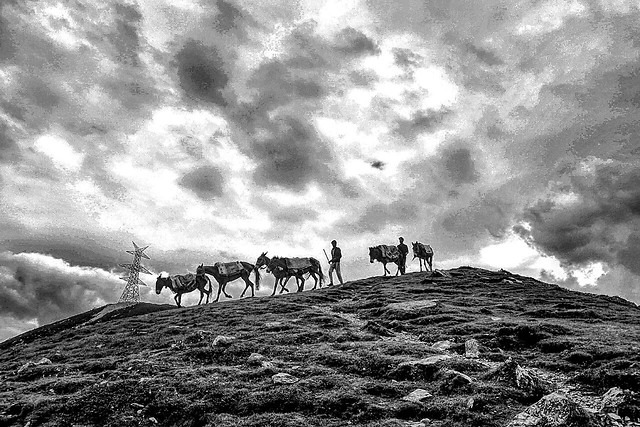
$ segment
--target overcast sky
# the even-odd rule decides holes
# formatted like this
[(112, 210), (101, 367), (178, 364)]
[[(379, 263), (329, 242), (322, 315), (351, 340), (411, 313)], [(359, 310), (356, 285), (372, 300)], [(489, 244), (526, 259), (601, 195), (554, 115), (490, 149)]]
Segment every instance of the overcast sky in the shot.
[[(124, 287), (118, 263), (131, 262), (131, 241), (149, 247), (144, 265), (153, 272), (186, 273), (200, 264), (240, 259), (254, 262), (259, 254), (323, 257), (335, 237), (343, 251), (343, 271), (346, 281), (381, 274), (382, 265), (369, 263), (367, 246), (419, 240), (434, 247), (436, 269), (465, 265), (508, 270), (577, 289), (620, 296), (640, 303), (640, 12), (637, 1), (613, 0), (558, 1), (364, 0), (237, 1), (233, 0), (33, 1), (4, 0), (0, 12), (0, 339), (117, 300)], [(154, 294), (155, 276), (140, 275), (152, 287), (140, 289), (144, 302), (173, 302), (170, 293)], [(237, 297), (243, 286), (237, 282), (228, 288)], [(269, 293), (272, 280), (267, 278), (259, 294)], [(193, 294), (182, 301), (193, 305), (199, 296)]]

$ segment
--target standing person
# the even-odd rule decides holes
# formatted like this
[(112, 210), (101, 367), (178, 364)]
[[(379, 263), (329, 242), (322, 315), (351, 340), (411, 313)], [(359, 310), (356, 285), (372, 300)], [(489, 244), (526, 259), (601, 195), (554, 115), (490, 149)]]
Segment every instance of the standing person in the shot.
[(399, 237), (399, 245), (397, 246), (399, 253), (399, 269), (401, 274), (405, 274), (406, 268), (406, 261), (408, 253), (408, 246), (404, 244), (404, 240), (403, 237)]
[(340, 265), (340, 261), (342, 256), (341, 249), (337, 245), (337, 241), (332, 239), (331, 245), (332, 243), (331, 256), (331, 260), (329, 260), (330, 265), (329, 269), (330, 285), (331, 287), (333, 284), (333, 271), (336, 270), (337, 277), (341, 284), (343, 284), (343, 280), (341, 274)]

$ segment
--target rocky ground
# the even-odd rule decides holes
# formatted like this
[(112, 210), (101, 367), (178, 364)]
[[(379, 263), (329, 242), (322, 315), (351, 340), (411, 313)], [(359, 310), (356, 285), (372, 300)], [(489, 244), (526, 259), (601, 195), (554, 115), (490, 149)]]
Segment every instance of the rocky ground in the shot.
[(640, 308), (620, 298), (579, 293), (506, 272), (462, 267), (457, 269), (386, 278), (376, 277), (318, 290), (266, 298), (253, 298), (179, 309), (146, 304), (98, 309), (0, 343), (0, 426), (347, 426), (639, 426), (640, 358)]

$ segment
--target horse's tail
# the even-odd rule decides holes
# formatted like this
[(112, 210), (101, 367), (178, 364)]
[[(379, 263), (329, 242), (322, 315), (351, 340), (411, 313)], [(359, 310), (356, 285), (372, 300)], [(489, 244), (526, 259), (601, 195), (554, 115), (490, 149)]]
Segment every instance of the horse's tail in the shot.
[(256, 264), (253, 268), (253, 269), (255, 276), (255, 282), (256, 290), (259, 290), (260, 288), (260, 282), (261, 276), (258, 268)]

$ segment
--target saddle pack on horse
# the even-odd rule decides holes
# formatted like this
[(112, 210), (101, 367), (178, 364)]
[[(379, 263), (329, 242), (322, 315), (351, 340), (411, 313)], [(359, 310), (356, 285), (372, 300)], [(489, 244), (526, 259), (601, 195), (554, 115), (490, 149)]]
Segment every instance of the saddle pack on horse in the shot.
[(304, 269), (309, 267), (313, 265), (312, 264), (310, 258), (301, 258), (296, 257), (292, 258), (285, 258), (285, 260), (286, 266), (288, 270), (293, 270)]
[(397, 260), (398, 259), (400, 255), (399, 251), (397, 247), (392, 245), (379, 245), (382, 257), (389, 259), (393, 261)]
[(433, 250), (430, 245), (426, 245), (421, 243), (417, 243), (418, 248), (418, 252), (416, 255), (423, 258), (429, 255), (433, 255)]
[(213, 265), (218, 269), (219, 274), (225, 276), (230, 276), (234, 274), (242, 272), (244, 268), (240, 261), (236, 261), (234, 262), (230, 262), (226, 263), (218, 262)]
[(192, 273), (187, 274), (183, 275), (170, 276), (174, 292), (191, 292), (197, 288), (196, 279), (196, 275)]

